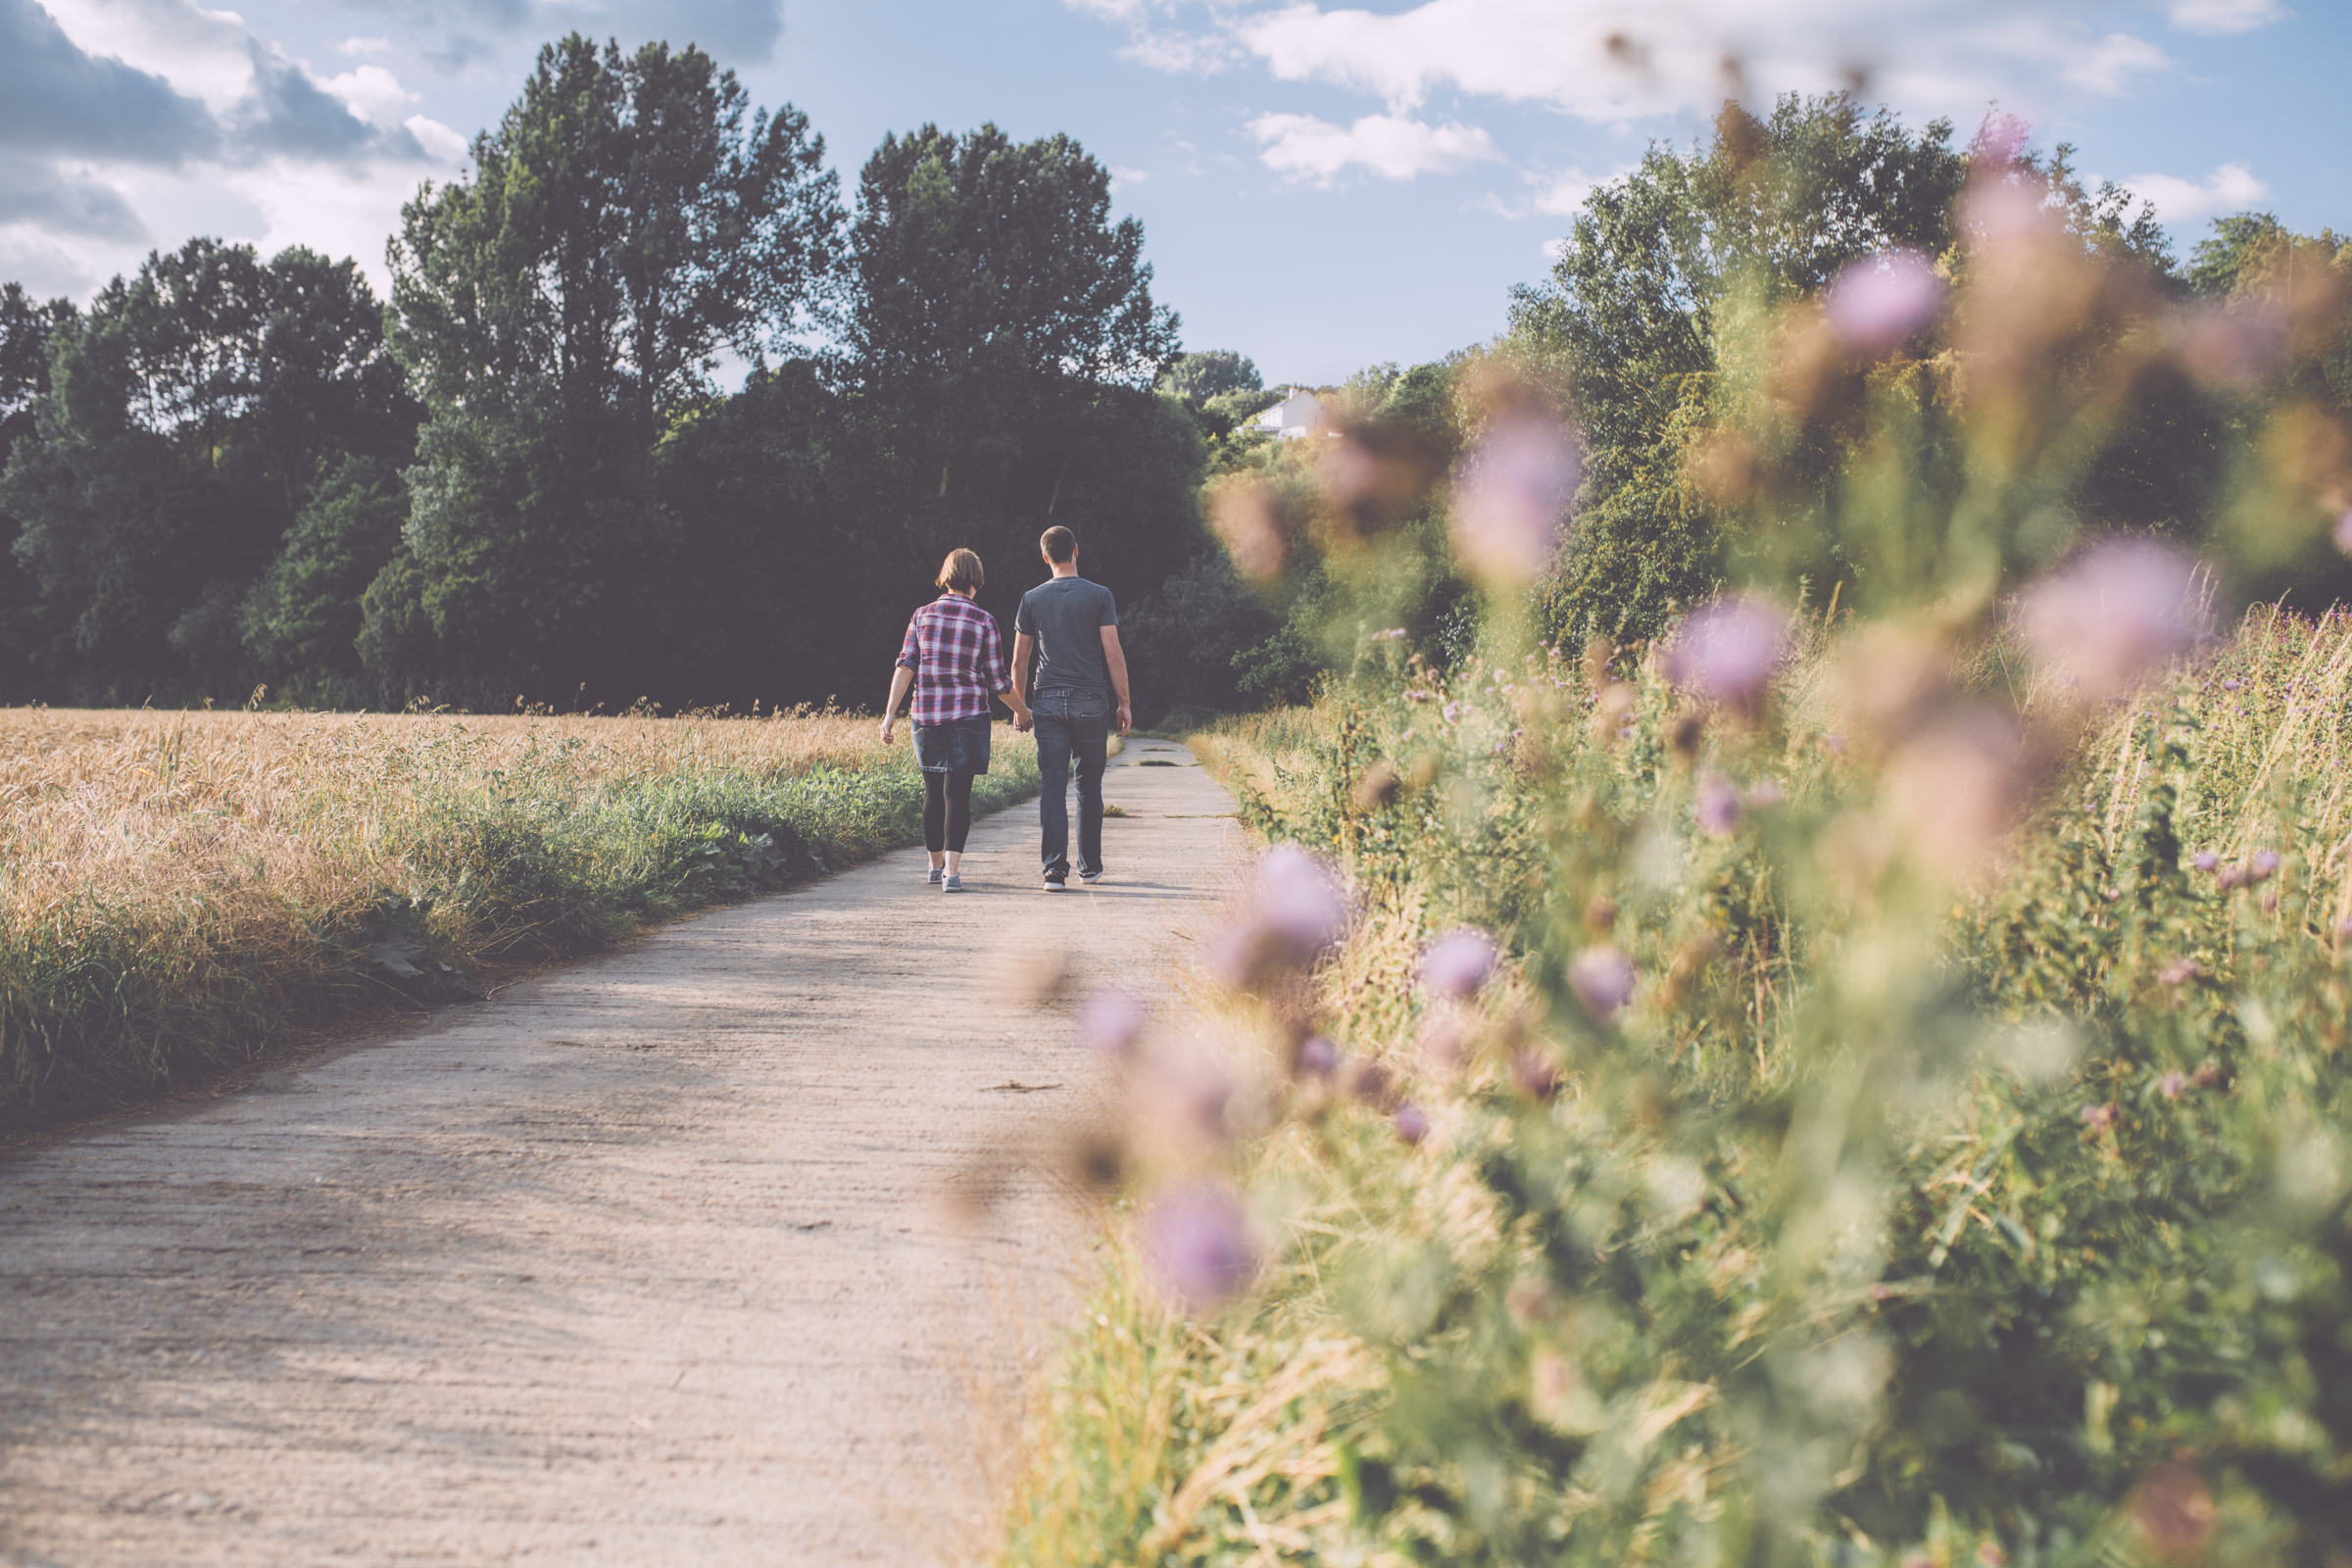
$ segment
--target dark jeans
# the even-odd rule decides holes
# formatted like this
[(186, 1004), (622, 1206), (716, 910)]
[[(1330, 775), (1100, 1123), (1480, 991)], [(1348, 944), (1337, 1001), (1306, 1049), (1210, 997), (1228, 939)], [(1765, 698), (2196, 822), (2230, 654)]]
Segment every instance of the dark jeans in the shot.
[(1107, 694), (1088, 693), (1040, 694), (1031, 704), (1042, 785), (1040, 808), (1043, 869), (1049, 879), (1064, 879), (1069, 871), (1068, 845), (1067, 783), (1075, 760), (1079, 803), (1079, 871), (1086, 876), (1102, 872), (1102, 783), (1112, 706)]
[(926, 796), (923, 813), (923, 826), (926, 850), (933, 853), (951, 851), (960, 854), (964, 851), (970, 823), (970, 797), (974, 775), (967, 772), (924, 772)]

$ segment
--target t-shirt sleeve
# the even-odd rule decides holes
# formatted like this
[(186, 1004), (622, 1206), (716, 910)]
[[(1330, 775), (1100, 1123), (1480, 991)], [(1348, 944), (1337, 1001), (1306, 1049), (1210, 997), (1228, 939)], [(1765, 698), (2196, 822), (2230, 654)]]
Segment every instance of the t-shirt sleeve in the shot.
[(1030, 596), (1024, 594), (1017, 607), (1014, 621), (1014, 628), (1016, 635), (1035, 636), (1036, 630)]
[(1116, 628), (1119, 623), (1113, 594), (1106, 588), (1102, 588), (1100, 597), (1100, 626)]

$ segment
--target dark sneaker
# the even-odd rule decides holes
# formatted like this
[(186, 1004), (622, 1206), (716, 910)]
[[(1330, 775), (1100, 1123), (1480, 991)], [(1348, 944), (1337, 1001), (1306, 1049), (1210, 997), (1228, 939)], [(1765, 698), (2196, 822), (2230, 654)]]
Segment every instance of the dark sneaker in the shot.
[(928, 881), (933, 884), (938, 884), (942, 883), (946, 875), (944, 867), (931, 867), (928, 873)]
[(1063, 876), (1055, 875), (1047, 875), (1044, 880), (1044, 891), (1051, 893), (1058, 893), (1066, 891), (1066, 881)]
[(1104, 874), (1100, 870), (1090, 872), (1081, 870), (1079, 876), (1081, 881), (1090, 885), (1099, 882)]
[(959, 874), (946, 874), (942, 881), (942, 890), (946, 893), (958, 893), (963, 891), (963, 885)]

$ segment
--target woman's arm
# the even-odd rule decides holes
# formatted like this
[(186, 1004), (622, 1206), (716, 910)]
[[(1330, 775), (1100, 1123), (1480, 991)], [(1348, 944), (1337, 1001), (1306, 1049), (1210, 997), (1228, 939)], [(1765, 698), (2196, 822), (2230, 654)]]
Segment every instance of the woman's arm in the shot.
[(895, 724), (901, 706), (915, 678), (915, 671), (905, 664), (895, 665), (889, 696), (880, 729), (880, 737), (883, 744), (888, 745), (894, 741)]

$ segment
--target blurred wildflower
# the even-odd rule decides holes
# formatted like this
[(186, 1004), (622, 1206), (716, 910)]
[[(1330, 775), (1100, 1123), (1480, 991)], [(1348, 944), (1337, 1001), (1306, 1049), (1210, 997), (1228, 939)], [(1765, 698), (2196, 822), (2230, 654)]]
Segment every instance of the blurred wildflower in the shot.
[(2122, 694), (2157, 666), (2185, 651), (2206, 627), (2206, 612), (2196, 596), (2201, 564), (2184, 550), (2149, 539), (2116, 539), (2093, 546), (2069, 564), (2031, 587), (2019, 602), (2018, 626), (2029, 647), (2044, 667), (2079, 677), (2085, 697), (2102, 699)]
[(1288, 542), (1270, 492), (1260, 484), (1241, 480), (1221, 486), (1209, 497), (1208, 512), (1211, 527), (1228, 550), (1237, 571), (1245, 578), (1263, 585), (1280, 577), (1288, 556)]
[(1094, 992), (1081, 1006), (1077, 1019), (1081, 1036), (1092, 1049), (1105, 1055), (1124, 1056), (1130, 1053), (1143, 1035), (1147, 1019), (1147, 1009), (1139, 997), (1123, 988), (1111, 988)]
[(1315, 1035), (1302, 1042), (1298, 1051), (1296, 1062), (1297, 1072), (1301, 1076), (1328, 1078), (1336, 1071), (1340, 1062), (1340, 1054), (1335, 1042), (1323, 1035)]
[(1857, 356), (1876, 357), (1894, 349), (1927, 325), (1940, 308), (1946, 288), (1931, 261), (1916, 250), (1895, 248), (1850, 265), (1830, 289), (1824, 308), (1833, 333), (1844, 348)]
[(1398, 1138), (1408, 1146), (1417, 1146), (1427, 1137), (1432, 1127), (1427, 1111), (1416, 1102), (1408, 1101), (1398, 1106), (1392, 1118), (1392, 1124)]
[(1665, 673), (1676, 686), (1733, 708), (1750, 711), (1758, 707), (1788, 642), (1787, 615), (1764, 600), (1741, 594), (1719, 600), (1690, 615), (1676, 634), (1665, 655)]
[(2181, 956), (2172, 960), (2159, 970), (2157, 978), (2162, 985), (2174, 988), (2184, 986), (2202, 974), (2202, 967), (2191, 958)]
[(1395, 1093), (1394, 1076), (1381, 1063), (1355, 1056), (1345, 1063), (1339, 1075), (1342, 1089), (1351, 1098), (1367, 1103), (1380, 1104), (1390, 1102)]
[(1606, 1021), (1630, 1003), (1637, 983), (1637, 970), (1631, 957), (1616, 946), (1604, 944), (1585, 949), (1571, 961), (1567, 974), (1568, 984), (1594, 1018)]
[(1920, 861), (1949, 876), (1967, 876), (2007, 831), (2027, 802), (2030, 779), (2024, 739), (2014, 720), (1997, 709), (1982, 708), (1953, 714), (1903, 743), (1887, 768), (1886, 798), (1889, 810)]
[(2198, 852), (2192, 858), (2191, 865), (2197, 872), (2208, 873), (2215, 871), (2219, 864), (2219, 857), (2211, 851)]
[(1402, 791), (1402, 781), (1396, 768), (1387, 761), (1376, 761), (1368, 767), (1356, 782), (1351, 792), (1351, 800), (1359, 810), (1374, 811), (1393, 804)]
[(1433, 942), (1423, 953), (1419, 968), (1420, 983), (1433, 997), (1457, 1002), (1472, 997), (1489, 982), (1500, 955), (1494, 940), (1483, 931), (1465, 927), (1449, 932)]
[(2344, 554), (2352, 555), (2352, 508), (2348, 508), (2336, 518), (2331, 530), (2331, 538), (2337, 549)]
[(1455, 486), (1451, 514), (1452, 537), (1460, 558), (1473, 574), (1494, 586), (1506, 586), (1530, 581), (1542, 574), (1555, 556), (1582, 472), (1582, 457), (1573, 436), (1555, 420), (1530, 411), (1506, 415), (1490, 427), (1466, 460)]
[(1258, 858), (1247, 915), (1212, 942), (1209, 956), (1210, 969), (1227, 984), (1240, 988), (1259, 984), (1277, 974), (1309, 963), (1345, 933), (1350, 913), (1338, 874), (1326, 861), (1294, 845), (1277, 845)]
[(1195, 1313), (1216, 1309), (1244, 1290), (1259, 1271), (1260, 1254), (1247, 1211), (1237, 1195), (1221, 1184), (1202, 1181), (1180, 1184), (1154, 1199), (1142, 1224), (1146, 1262), (1155, 1287), (1184, 1311)]
[(2186, 1085), (2187, 1081), (2183, 1074), (2176, 1071), (2167, 1074), (2159, 1081), (2159, 1091), (2167, 1101), (2177, 1101)]
[(1702, 831), (1714, 836), (1729, 836), (1738, 829), (1743, 814), (1743, 807), (1739, 791), (1721, 778), (1710, 774), (1700, 780), (1697, 788), (1693, 809), (1695, 820)]
[(2201, 1556), (2216, 1527), (2216, 1505), (2201, 1475), (2187, 1463), (2172, 1462), (2157, 1466), (2142, 1481), (2132, 1497), (2132, 1516), (2148, 1547), (2161, 1558), (2180, 1562)]
[(2086, 1128), (2094, 1134), (2107, 1132), (2113, 1125), (2118, 1115), (2118, 1109), (2114, 1102), (2110, 1102), (2101, 1104), (2082, 1107), (2081, 1118)]
[(1523, 1094), (1540, 1101), (1548, 1101), (1557, 1094), (1560, 1082), (1557, 1068), (1545, 1054), (1533, 1048), (1525, 1048), (1514, 1054), (1511, 1063), (1511, 1076), (1514, 1086)]

